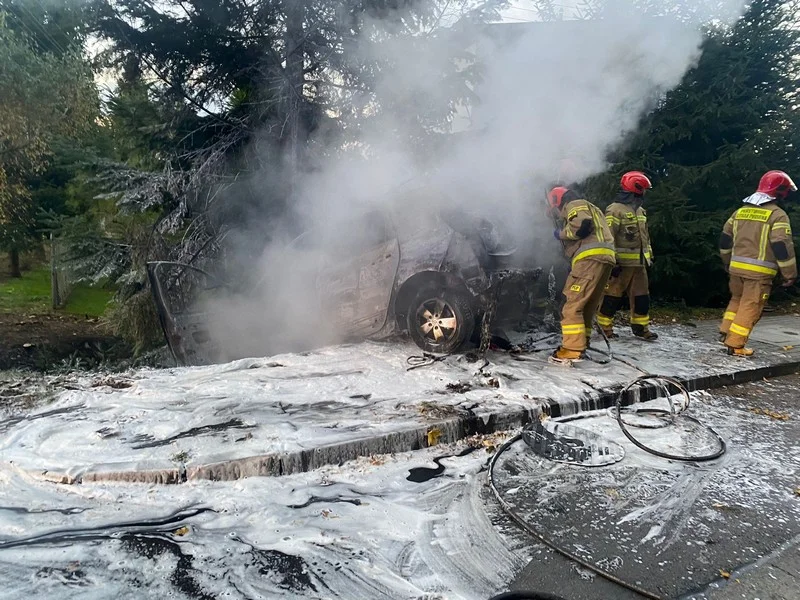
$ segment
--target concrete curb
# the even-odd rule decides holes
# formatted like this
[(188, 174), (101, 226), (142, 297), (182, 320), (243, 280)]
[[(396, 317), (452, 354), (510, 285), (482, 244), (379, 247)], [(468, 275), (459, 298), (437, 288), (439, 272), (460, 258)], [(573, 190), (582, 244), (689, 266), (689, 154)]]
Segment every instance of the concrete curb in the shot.
[[(52, 482), (72, 484), (86, 482), (119, 482), (157, 484), (173, 484), (199, 480), (225, 481), (254, 476), (279, 476), (310, 471), (326, 465), (336, 465), (359, 458), (384, 454), (417, 450), (439, 444), (453, 443), (475, 434), (489, 434), (521, 427), (538, 419), (544, 414), (554, 417), (566, 416), (613, 407), (624, 384), (613, 388), (601, 389), (570, 402), (552, 402), (546, 405), (480, 414), (465, 413), (456, 417), (376, 436), (292, 452), (267, 454), (202, 465), (172, 465), (159, 468), (154, 464), (142, 470), (130, 469), (97, 470), (90, 467), (78, 472), (27, 471), (32, 476)], [(675, 377), (690, 391), (706, 390), (800, 373), (800, 360), (726, 373), (686, 378)], [(647, 383), (636, 390), (628, 390), (622, 403), (626, 405), (663, 396), (663, 388)]]
[[(653, 373), (653, 375), (663, 375), (673, 378), (681, 383), (691, 392), (705, 390), (716, 389), (727, 386), (748, 383), (762, 379), (780, 377), (800, 373), (800, 361), (791, 361), (786, 363), (711, 375), (700, 375), (688, 378), (675, 377), (662, 373)], [(597, 394), (592, 394), (578, 399), (579, 409), (573, 411), (573, 404), (550, 403), (548, 414), (553, 417), (568, 416), (582, 412), (605, 409), (614, 406), (619, 393), (625, 385), (620, 385), (615, 387), (598, 390)], [(637, 391), (629, 390), (622, 401), (622, 405), (629, 405), (639, 401), (651, 400), (661, 396), (661, 389), (657, 386), (647, 385), (642, 387)]]

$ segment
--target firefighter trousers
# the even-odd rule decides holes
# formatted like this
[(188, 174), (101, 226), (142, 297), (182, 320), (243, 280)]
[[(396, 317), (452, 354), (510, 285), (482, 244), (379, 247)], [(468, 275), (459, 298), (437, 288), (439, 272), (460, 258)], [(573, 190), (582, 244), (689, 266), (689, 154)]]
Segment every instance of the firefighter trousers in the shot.
[(650, 306), (649, 285), (647, 270), (644, 266), (634, 266), (630, 267), (622, 267), (619, 276), (610, 278), (606, 287), (604, 300), (598, 315), (598, 323), (607, 331), (612, 330), (614, 317), (622, 305), (624, 296), (628, 295), (631, 313), (630, 322), (634, 332), (647, 330), (650, 324), (649, 311)]
[(734, 275), (730, 275), (730, 285), (731, 299), (725, 312), (719, 332), (727, 334), (725, 345), (734, 348), (743, 348), (748, 340), (753, 328), (760, 319), (765, 305), (770, 296), (772, 285), (772, 279), (747, 279)]
[(588, 340), (591, 336), (593, 320), (602, 299), (605, 287), (613, 265), (587, 258), (576, 262), (568, 277), (563, 291), (566, 301), (562, 310), (562, 347), (570, 351), (582, 352), (587, 348)]

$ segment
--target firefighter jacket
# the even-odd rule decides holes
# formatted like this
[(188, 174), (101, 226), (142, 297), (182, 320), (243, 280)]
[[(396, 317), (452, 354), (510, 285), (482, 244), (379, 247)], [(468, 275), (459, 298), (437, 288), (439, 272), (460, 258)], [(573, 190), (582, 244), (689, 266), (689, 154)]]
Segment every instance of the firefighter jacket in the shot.
[(784, 279), (795, 279), (797, 275), (797, 266), (789, 219), (785, 211), (773, 201), (760, 206), (748, 205), (738, 209), (725, 223), (720, 241), (720, 250), (723, 261), (729, 273), (747, 279), (765, 279), (770, 280), (780, 272)]
[(628, 267), (647, 266), (651, 264), (653, 255), (647, 222), (646, 212), (633, 194), (621, 193), (615, 202), (608, 206), (606, 210), (606, 221), (613, 236), (616, 252), (616, 260), (618, 265)]
[(612, 236), (601, 210), (586, 200), (580, 199), (566, 203), (561, 210), (561, 217), (566, 223), (559, 233), (559, 237), (563, 242), (566, 256), (571, 262), (573, 266), (580, 260), (589, 259), (608, 264), (615, 264), (615, 254)]

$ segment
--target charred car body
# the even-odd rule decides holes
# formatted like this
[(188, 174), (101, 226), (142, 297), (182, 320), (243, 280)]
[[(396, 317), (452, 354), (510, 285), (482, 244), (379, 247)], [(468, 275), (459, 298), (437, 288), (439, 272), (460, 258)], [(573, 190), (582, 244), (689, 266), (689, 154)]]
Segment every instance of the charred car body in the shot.
[[(493, 225), (485, 220), (429, 212), (423, 226), (398, 218), (388, 210), (373, 210), (359, 217), (357, 224), (338, 223), (333, 227), (307, 231), (288, 246), (290, 257), (279, 260), (291, 265), (291, 278), (305, 286), (284, 295), (286, 302), (267, 291), (278, 286), (289, 287), (288, 277), (279, 275), (258, 282), (248, 291), (258, 314), (250, 314), (235, 336), (236, 343), (221, 340), (235, 328), (226, 313), (245, 313), (229, 299), (210, 304), (197, 300), (209, 294), (224, 298), (230, 288), (208, 273), (188, 264), (164, 262), (148, 263), (148, 273), (158, 313), (170, 349), (180, 364), (206, 364), (250, 356), (305, 349), (329, 342), (387, 338), (405, 331), (423, 351), (447, 354), (479, 340), (482, 318), (488, 309), (496, 315), (495, 326), (526, 319), (536, 305), (544, 307), (547, 299), (538, 283), (542, 268), (522, 269), (513, 264), (514, 250), (502, 244)], [(288, 329), (304, 326), (304, 335), (285, 337), (274, 324), (259, 333), (254, 326), (263, 314), (296, 312), (279, 321)], [(217, 319), (224, 323), (215, 335), (213, 324)], [(296, 343), (298, 338), (306, 341), (304, 348)], [(297, 308), (298, 302), (304, 304), (302, 312)], [(313, 315), (311, 322), (304, 315)]]

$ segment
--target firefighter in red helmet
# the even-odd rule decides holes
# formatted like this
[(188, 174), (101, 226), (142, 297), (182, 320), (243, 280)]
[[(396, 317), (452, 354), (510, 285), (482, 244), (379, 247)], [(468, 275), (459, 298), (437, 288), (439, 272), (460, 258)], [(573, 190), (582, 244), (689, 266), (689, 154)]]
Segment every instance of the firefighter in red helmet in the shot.
[(562, 345), (550, 358), (552, 362), (569, 365), (583, 359), (591, 335), (593, 320), (602, 298), (603, 292), (615, 260), (613, 239), (601, 210), (567, 187), (554, 187), (547, 195), (550, 214), (564, 225), (554, 231), (554, 237), (562, 243), (565, 254), (572, 266), (563, 291), (566, 301), (562, 310)]
[(772, 289), (773, 279), (780, 273), (785, 287), (791, 286), (797, 278), (797, 266), (790, 222), (786, 212), (777, 205), (777, 200), (786, 198), (790, 192), (797, 191), (797, 186), (785, 172), (772, 170), (766, 173), (761, 179), (756, 193), (744, 199), (744, 206), (735, 211), (725, 224), (720, 240), (720, 250), (723, 262), (729, 274), (731, 299), (724, 315), (720, 330), (720, 340), (726, 345), (728, 354), (743, 357), (752, 356), (753, 350), (745, 347), (754, 326), (759, 320)]
[(631, 314), (630, 319), (632, 332), (635, 336), (648, 341), (655, 341), (659, 336), (651, 331), (649, 314), (650, 300), (647, 268), (652, 264), (653, 255), (647, 222), (646, 212), (642, 206), (645, 192), (653, 187), (648, 177), (640, 171), (631, 171), (621, 176), (620, 191), (615, 201), (606, 209), (606, 221), (613, 236), (616, 253), (616, 265), (613, 270), (598, 317), (598, 322), (610, 339), (618, 337), (613, 330), (614, 316), (622, 305), (625, 295), (629, 298)]

